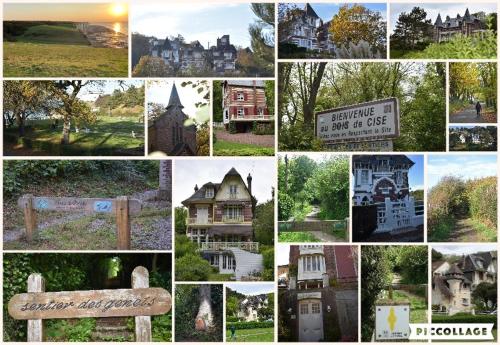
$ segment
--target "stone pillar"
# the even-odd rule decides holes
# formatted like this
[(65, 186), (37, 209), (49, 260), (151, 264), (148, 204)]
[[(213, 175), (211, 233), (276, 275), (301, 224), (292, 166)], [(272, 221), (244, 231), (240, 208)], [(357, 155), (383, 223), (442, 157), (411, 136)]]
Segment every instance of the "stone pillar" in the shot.
[(329, 275), (327, 273), (323, 273), (322, 277), (323, 281), (323, 288), (329, 287)]
[(160, 160), (159, 179), (159, 199), (171, 201), (172, 195), (172, 160)]
[(297, 278), (293, 276), (291, 276), (289, 281), (289, 285), (288, 289), (291, 290), (296, 290), (296, 288)]

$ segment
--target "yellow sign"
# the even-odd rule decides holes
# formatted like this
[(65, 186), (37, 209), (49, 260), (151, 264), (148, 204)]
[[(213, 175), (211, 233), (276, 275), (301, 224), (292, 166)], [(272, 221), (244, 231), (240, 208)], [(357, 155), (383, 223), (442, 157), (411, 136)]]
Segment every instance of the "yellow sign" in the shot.
[(391, 332), (395, 331), (394, 330), (397, 319), (395, 312), (393, 307), (391, 307), (389, 313), (389, 317), (388, 315), (387, 321), (388, 321)]

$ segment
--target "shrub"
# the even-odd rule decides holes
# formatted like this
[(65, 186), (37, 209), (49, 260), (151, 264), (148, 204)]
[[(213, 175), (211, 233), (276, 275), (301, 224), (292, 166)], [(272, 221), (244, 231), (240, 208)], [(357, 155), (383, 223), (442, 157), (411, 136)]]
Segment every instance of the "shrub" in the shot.
[(226, 322), (226, 329), (230, 329), (233, 325), (237, 330), (246, 329), (269, 328), (275, 327), (274, 326), (274, 321), (265, 321), (261, 322), (257, 321), (251, 321), (249, 322)]
[(290, 196), (284, 192), (280, 191), (278, 193), (278, 219), (281, 220), (288, 220), (292, 215), (293, 210), (294, 206), (294, 201), (291, 196)]
[(471, 217), (478, 220), (487, 222), (489, 226), (496, 227), (497, 225), (497, 192), (496, 177), (490, 177), (469, 181), (467, 184), (467, 191)]
[(176, 280), (183, 281), (204, 281), (208, 280), (208, 275), (212, 272), (212, 268), (209, 263), (209, 262), (200, 257), (198, 254), (188, 254), (176, 260), (175, 265), (175, 272)]
[(497, 328), (497, 315), (476, 315), (461, 313), (452, 316), (444, 315), (432, 315), (432, 323), (493, 323), (495, 328)]

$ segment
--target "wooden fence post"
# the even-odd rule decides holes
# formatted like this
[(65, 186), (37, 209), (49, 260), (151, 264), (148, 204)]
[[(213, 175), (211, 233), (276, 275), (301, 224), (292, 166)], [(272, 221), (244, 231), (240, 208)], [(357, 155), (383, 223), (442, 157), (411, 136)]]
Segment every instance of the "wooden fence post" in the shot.
[(121, 196), (116, 198), (116, 212), (117, 234), (117, 246), (119, 250), (129, 250), (131, 246), (131, 229), (129, 213), (129, 201), (127, 196)]
[[(151, 321), (151, 316), (135, 316), (135, 342), (152, 342)], [(132, 288), (149, 288), (149, 273), (147, 269), (141, 266), (138, 266), (133, 270), (132, 275)]]
[(23, 209), (26, 233), (26, 241), (30, 242), (36, 237), (37, 233), (37, 227), (36, 212), (34, 208), (33, 201), (33, 194), (27, 194), (23, 196), (24, 201), (23, 205)]
[[(43, 323), (43, 319), (36, 319), (34, 320), (28, 320), (27, 335), (27, 342), (42, 342), (44, 337)], [(27, 285), (28, 283), (27, 290), (29, 292), (45, 292), (45, 283), (44, 279), (41, 274), (37, 273), (32, 273), (28, 278)]]

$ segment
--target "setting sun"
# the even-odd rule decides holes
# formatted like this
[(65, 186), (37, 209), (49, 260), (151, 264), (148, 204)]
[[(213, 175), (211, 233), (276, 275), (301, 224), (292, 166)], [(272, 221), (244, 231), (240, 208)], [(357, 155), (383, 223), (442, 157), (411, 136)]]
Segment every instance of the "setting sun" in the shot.
[(124, 4), (118, 3), (114, 3), (111, 7), (110, 11), (112, 15), (117, 16), (121, 16), (125, 14), (127, 10), (126, 6)]

